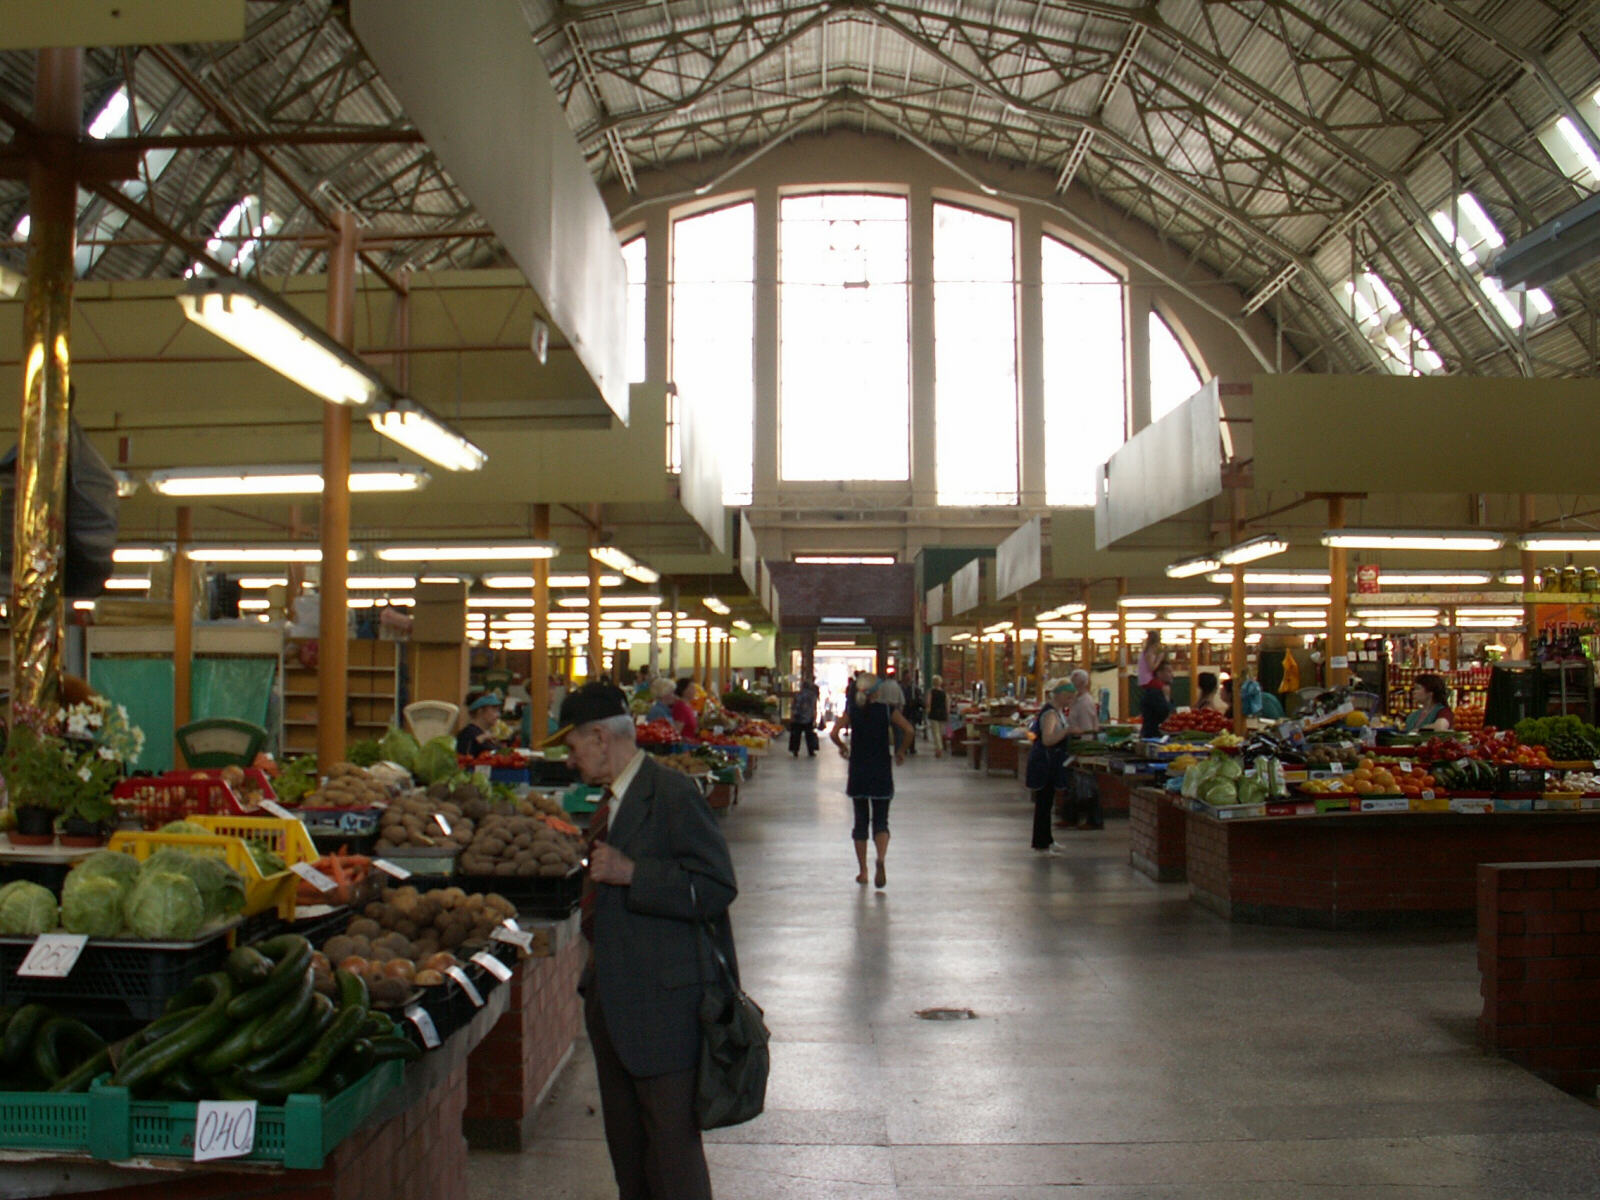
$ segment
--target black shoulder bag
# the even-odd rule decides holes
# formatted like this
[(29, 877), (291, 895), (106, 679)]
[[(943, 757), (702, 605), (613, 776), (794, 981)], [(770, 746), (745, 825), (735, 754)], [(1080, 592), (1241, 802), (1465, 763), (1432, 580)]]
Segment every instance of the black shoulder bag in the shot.
[(769, 1037), (762, 1009), (739, 987), (729, 963), (718, 946), (708, 922), (699, 926), (716, 968), (715, 977), (704, 985), (700, 1009), (701, 1045), (697, 1082), (696, 1115), (699, 1128), (706, 1130), (744, 1123), (762, 1113), (770, 1066)]

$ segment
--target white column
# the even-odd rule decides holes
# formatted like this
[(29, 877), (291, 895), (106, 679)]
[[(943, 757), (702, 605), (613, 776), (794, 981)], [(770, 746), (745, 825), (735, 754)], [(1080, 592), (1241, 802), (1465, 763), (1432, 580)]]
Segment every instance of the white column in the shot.
[(665, 206), (650, 210), (645, 226), (646, 254), (646, 380), (658, 382), (670, 379), (670, 326), (669, 321), (671, 242), (670, 223)]
[(1023, 507), (1044, 506), (1046, 493), (1045, 418), (1043, 352), (1041, 221), (1031, 210), (1022, 215), (1017, 224), (1019, 243), (1017, 248), (1018, 308), (1017, 341), (1018, 345), (1019, 421), (1019, 457), (1021, 500)]
[(1127, 363), (1130, 407), (1129, 414), (1129, 430), (1131, 435), (1151, 424), (1151, 403), (1149, 315), (1152, 310), (1153, 290), (1148, 285), (1132, 284), (1126, 289), (1128, 310), (1127, 339)]
[(932, 194), (927, 186), (913, 186), (909, 195), (910, 365), (911, 413), (911, 480), (914, 506), (931, 507), (936, 499), (936, 404), (935, 387), (932, 242), (933, 231)]
[(762, 185), (755, 194), (755, 219), (754, 418), (753, 496), (757, 505), (776, 504), (779, 468), (779, 357), (778, 350), (779, 318), (777, 289), (779, 200), (776, 185)]

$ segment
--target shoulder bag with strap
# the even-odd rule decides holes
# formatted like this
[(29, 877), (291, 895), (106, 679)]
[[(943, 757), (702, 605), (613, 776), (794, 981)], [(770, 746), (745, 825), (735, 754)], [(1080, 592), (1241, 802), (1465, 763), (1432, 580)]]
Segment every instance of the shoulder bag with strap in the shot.
[(770, 1066), (769, 1035), (762, 1010), (739, 986), (728, 961), (717, 944), (709, 921), (698, 926), (716, 969), (714, 978), (704, 984), (700, 1009), (701, 1045), (697, 1079), (696, 1118), (700, 1129), (707, 1130), (744, 1123), (762, 1113)]

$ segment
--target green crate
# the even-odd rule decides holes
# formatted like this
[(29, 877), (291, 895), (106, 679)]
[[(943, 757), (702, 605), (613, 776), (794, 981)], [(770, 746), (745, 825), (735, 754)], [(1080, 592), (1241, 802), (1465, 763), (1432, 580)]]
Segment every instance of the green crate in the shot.
[(90, 1098), (84, 1094), (63, 1095), (35, 1092), (2, 1092), (0, 1096), (0, 1147), (48, 1152), (81, 1153), (88, 1150), (91, 1135)]

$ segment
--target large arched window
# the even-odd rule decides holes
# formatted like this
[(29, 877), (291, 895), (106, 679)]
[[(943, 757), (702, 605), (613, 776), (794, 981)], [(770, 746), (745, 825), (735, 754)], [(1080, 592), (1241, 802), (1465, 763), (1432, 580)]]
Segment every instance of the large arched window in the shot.
[(754, 206), (749, 201), (675, 220), (673, 224), (672, 283), (672, 378), (678, 388), (679, 404), (704, 405), (720, 435), (718, 453), (723, 475), (724, 502), (733, 506), (750, 504), (753, 482), (754, 276)]
[(780, 204), (779, 254), (780, 360), (780, 477), (788, 481), (903, 480), (909, 477), (910, 447), (907, 201), (901, 196), (827, 193), (784, 197)]
[(1155, 310), (1149, 313), (1150, 384), (1151, 418), (1153, 422), (1168, 414), (1200, 389), (1203, 379), (1171, 327)]
[(1098, 468), (1126, 438), (1126, 393), (1124, 352), (1123, 283), (1117, 276), (1060, 240), (1046, 236), (1042, 243), (1042, 296), (1046, 487), (1046, 503), (1058, 507), (1093, 506)]
[(646, 341), (646, 277), (647, 243), (644, 234), (639, 234), (623, 243), (621, 248), (627, 277), (626, 317), (627, 325), (626, 331), (628, 378), (630, 383), (643, 382), (647, 376)]
[(997, 505), (1018, 503), (1018, 428), (1014, 227), (1012, 221), (949, 204), (935, 203), (933, 226), (936, 490), (939, 505)]

